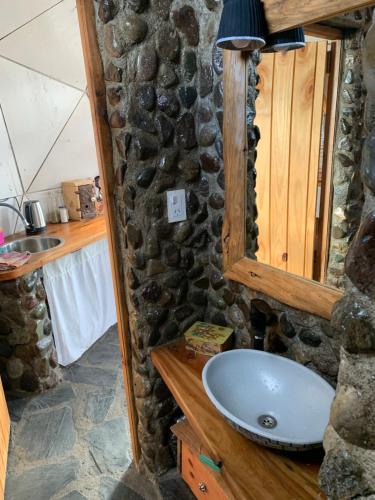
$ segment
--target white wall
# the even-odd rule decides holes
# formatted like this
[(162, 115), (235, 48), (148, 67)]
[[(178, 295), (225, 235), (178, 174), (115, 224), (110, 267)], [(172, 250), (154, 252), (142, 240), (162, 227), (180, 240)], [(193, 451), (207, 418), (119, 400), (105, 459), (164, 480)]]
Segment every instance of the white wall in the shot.
[[(50, 193), (61, 189), (61, 181), (96, 176), (98, 171), (88, 98), (86, 94), (86, 82), (75, 0), (1, 0), (0, 31), (0, 199), (9, 198), (8, 202), (20, 209), (25, 198), (39, 199), (47, 213)], [(0, 208), (0, 225), (8, 235), (23, 228), (14, 212), (4, 208)]]

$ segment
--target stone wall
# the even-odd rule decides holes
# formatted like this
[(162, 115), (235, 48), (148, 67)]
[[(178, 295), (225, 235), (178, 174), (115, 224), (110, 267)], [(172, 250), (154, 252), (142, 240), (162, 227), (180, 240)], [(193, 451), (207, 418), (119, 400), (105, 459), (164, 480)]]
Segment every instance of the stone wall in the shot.
[[(331, 232), (328, 264), (325, 279), (326, 284), (342, 289), (344, 285), (344, 261), (348, 250), (348, 246), (359, 226), (364, 199), (363, 188), (360, 172), (360, 167), (362, 151), (362, 136), (365, 93), (363, 85), (362, 68), (362, 52), (363, 28), (368, 22), (367, 15), (362, 16), (362, 29), (347, 33), (343, 42), (340, 75), (340, 84), (338, 89), (337, 116), (337, 122), (333, 161), (333, 182)], [(358, 29), (361, 21), (357, 20)]]
[(363, 150), (361, 172), (364, 185), (365, 199), (361, 226), (351, 245), (346, 259), (345, 268), (348, 278), (343, 299), (336, 305), (332, 319), (332, 326), (336, 336), (341, 338), (342, 348), (336, 396), (331, 411), (330, 422), (324, 438), (324, 446), (326, 453), (320, 475), (321, 486), (330, 498), (375, 498), (375, 399), (374, 395), (375, 365), (375, 311), (374, 307), (375, 291), (375, 163), (374, 159), (375, 143), (375, 27), (373, 23), (366, 37), (364, 57), (364, 80), (367, 91), (365, 114), (365, 124), (366, 138)]
[(59, 381), (59, 371), (52, 337), (51, 324), (48, 314), (46, 302), (46, 296), (40, 275), (35, 271), (15, 280), (0, 282), (0, 372), (5, 390), (41, 391), (52, 387)]
[[(133, 375), (142, 463), (149, 472), (160, 473), (171, 466), (175, 459), (169, 428), (179, 413), (175, 403), (150, 361), (150, 350), (155, 346), (177, 338), (195, 321), (204, 319), (208, 297), (208, 287), (217, 275), (209, 269), (209, 249), (214, 240), (220, 242), (221, 218), (214, 213), (223, 207), (223, 174), (220, 170), (222, 150), (220, 131), (222, 116), (222, 85), (220, 78), (222, 63), (218, 54), (212, 52), (220, 11), (217, 0), (183, 2), (179, 0), (136, 0), (120, 1), (95, 2), (97, 13), (97, 29), (107, 85), (108, 117), (112, 132), (117, 185), (114, 200), (118, 215), (118, 230), (122, 236), (123, 271), (126, 278), (130, 323)], [(166, 215), (166, 191), (173, 188), (186, 188), (188, 218), (185, 222), (169, 224)]]
[[(108, 118), (112, 131), (117, 187), (113, 198), (118, 214), (118, 228), (122, 241), (123, 267), (128, 292), (133, 372), (139, 435), (143, 465), (148, 472), (160, 474), (174, 463), (174, 447), (168, 427), (179, 414), (179, 409), (149, 360), (152, 347), (178, 338), (192, 322), (202, 319), (235, 328), (236, 347), (249, 347), (264, 340), (266, 349), (295, 359), (320, 373), (335, 385), (342, 337), (325, 320), (286, 306), (224, 278), (222, 272), (221, 228), (223, 219), (224, 182), (221, 132), (223, 95), (221, 54), (214, 46), (221, 6), (214, 0), (197, 1), (167, 0), (102, 0), (96, 3), (98, 36), (107, 84)], [(256, 208), (254, 200), (256, 144), (260, 133), (253, 126), (257, 55), (253, 53), (249, 66), (248, 135), (249, 141), (248, 184), (248, 255), (256, 251)], [(189, 220), (169, 225), (166, 218), (166, 189), (186, 188)]]

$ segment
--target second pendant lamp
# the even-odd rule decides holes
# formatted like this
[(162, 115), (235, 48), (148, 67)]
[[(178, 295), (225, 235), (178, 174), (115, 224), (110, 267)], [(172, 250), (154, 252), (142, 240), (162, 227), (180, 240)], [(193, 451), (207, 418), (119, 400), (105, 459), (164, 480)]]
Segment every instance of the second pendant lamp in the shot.
[(217, 46), (223, 49), (232, 50), (253, 51), (259, 49), (263, 52), (270, 52), (285, 51), (303, 48), (305, 45), (304, 28), (297, 28), (267, 35), (267, 31), (263, 8), (261, 0), (224, 0), (223, 10), (221, 16), (217, 40)]
[(293, 50), (305, 47), (305, 39), (304, 32), (303, 28), (296, 28), (280, 32), (274, 33), (266, 37), (266, 44), (261, 50), (265, 53), (271, 52), (286, 51)]
[(220, 22), (217, 40), (217, 46), (223, 49), (252, 51), (263, 47), (266, 43), (265, 34), (266, 30), (263, 9), (262, 5), (260, 0), (224, 0), (224, 4)]

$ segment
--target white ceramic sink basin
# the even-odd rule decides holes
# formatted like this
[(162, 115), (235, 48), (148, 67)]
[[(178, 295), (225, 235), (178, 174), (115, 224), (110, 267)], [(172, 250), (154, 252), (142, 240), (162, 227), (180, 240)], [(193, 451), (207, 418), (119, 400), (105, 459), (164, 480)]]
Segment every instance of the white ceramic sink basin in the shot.
[(299, 451), (320, 447), (329, 417), (330, 408), (335, 392), (327, 382), (314, 372), (291, 360), (265, 352), (247, 349), (229, 351), (216, 355), (205, 365), (202, 377), (206, 393), (219, 412), (240, 432), (250, 439), (266, 446), (281, 449)]

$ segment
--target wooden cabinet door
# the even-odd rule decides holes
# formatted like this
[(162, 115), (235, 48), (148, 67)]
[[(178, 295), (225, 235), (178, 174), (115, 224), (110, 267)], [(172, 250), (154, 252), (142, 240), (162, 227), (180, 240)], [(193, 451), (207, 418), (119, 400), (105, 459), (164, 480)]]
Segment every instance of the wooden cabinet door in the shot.
[(0, 499), (4, 499), (5, 487), (5, 483), (7, 464), (8, 448), (9, 444), (10, 428), (10, 420), (9, 416), (5, 397), (0, 377)]

